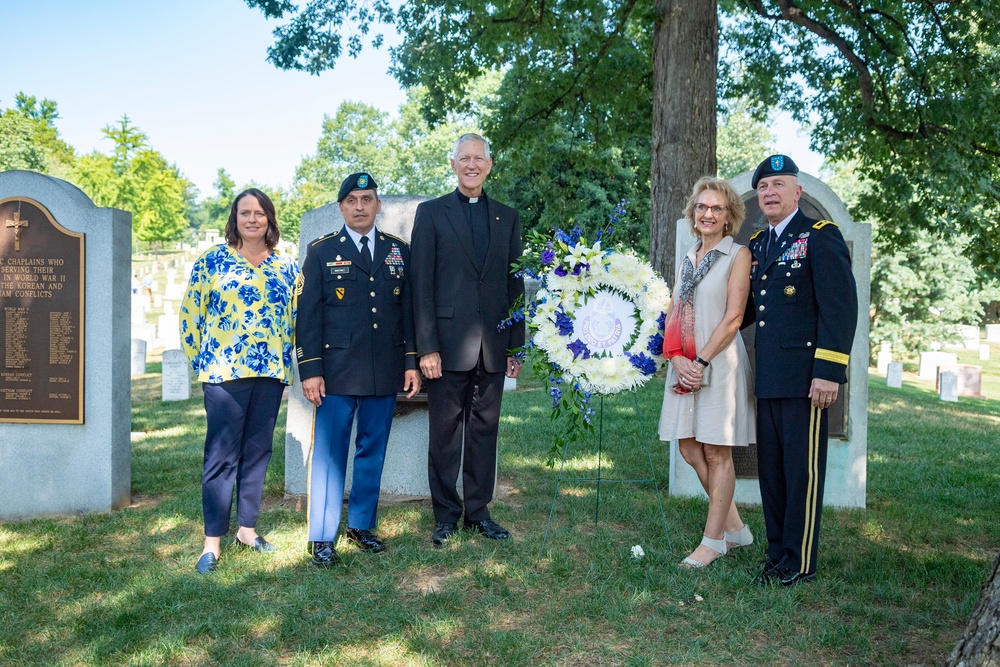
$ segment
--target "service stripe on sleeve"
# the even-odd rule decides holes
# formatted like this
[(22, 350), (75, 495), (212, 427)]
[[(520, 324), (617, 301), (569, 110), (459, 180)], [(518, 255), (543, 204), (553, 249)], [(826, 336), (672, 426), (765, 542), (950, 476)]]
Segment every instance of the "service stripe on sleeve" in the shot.
[(817, 348), (815, 352), (815, 358), (821, 360), (837, 363), (844, 365), (848, 365), (849, 359), (849, 355), (847, 354), (821, 348)]

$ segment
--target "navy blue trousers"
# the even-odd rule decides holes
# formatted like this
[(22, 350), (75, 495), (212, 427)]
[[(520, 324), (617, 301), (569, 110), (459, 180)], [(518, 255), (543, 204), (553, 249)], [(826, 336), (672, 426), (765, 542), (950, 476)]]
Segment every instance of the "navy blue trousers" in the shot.
[(334, 542), (336, 538), (342, 514), (347, 462), (350, 447), (350, 439), (355, 413), (357, 418), (352, 486), (348, 502), (348, 528), (371, 530), (375, 528), (382, 470), (397, 396), (353, 396), (328, 394), (316, 410), (310, 467), (308, 523), (308, 541)]
[(765, 399), (757, 398), (757, 434), (758, 472), (768, 545), (768, 559), (778, 561), (779, 565), (806, 574), (815, 572), (816, 568), (828, 449), (828, 411), (813, 407), (809, 398)]
[[(490, 518), (488, 506), (492, 499), (496, 483), (497, 439), (505, 373), (486, 373), (481, 359), (476, 368), (465, 372), (444, 371), (441, 378), (428, 380), (426, 387), (429, 413), (429, 483), (436, 522), (457, 523), (464, 513), (468, 521), (479, 521)], [(457, 493), (457, 482), (460, 469), (463, 476), (463, 498)]]
[(214, 384), (203, 384), (207, 423), (202, 484), (202, 498), (206, 537), (220, 537), (229, 533), (234, 484), (236, 488), (238, 525), (255, 528), (260, 507), (267, 467), (272, 451), (273, 433), (285, 384), (274, 378), (247, 378)]

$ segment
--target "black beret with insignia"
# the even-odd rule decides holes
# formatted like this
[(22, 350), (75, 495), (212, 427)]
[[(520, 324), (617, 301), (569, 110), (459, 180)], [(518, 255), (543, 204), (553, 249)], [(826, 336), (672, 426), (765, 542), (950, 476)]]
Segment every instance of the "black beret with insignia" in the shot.
[(339, 190), (337, 202), (341, 202), (350, 192), (357, 190), (377, 190), (378, 186), (373, 177), (366, 172), (361, 172), (357, 173), (353, 173), (344, 180)]
[(777, 175), (788, 175), (797, 176), (799, 172), (798, 167), (790, 157), (778, 153), (767, 158), (758, 165), (752, 177), (751, 188), (756, 189), (760, 179)]

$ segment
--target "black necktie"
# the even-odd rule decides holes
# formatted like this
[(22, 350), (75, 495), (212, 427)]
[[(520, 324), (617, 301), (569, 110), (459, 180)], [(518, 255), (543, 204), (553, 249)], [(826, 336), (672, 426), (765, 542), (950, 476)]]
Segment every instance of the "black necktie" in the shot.
[(775, 228), (772, 226), (769, 232), (767, 245), (766, 249), (765, 258), (769, 258), (772, 250), (776, 247), (777, 243), (777, 236)]
[(366, 236), (361, 236), (361, 242), (360, 259), (359, 264), (360, 268), (370, 275), (372, 267), (372, 257), (368, 246), (369, 238)]

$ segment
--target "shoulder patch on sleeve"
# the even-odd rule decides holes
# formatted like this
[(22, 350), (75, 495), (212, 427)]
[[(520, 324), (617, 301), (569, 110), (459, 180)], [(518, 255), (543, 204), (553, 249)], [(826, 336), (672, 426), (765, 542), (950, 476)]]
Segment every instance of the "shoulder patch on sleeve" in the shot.
[(752, 241), (762, 234), (765, 231), (762, 229), (756, 232), (751, 236), (749, 240)]
[(813, 229), (819, 230), (823, 228), (828, 225), (832, 225), (835, 227), (839, 227), (837, 224), (829, 220), (821, 220), (813, 225)]

